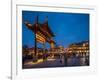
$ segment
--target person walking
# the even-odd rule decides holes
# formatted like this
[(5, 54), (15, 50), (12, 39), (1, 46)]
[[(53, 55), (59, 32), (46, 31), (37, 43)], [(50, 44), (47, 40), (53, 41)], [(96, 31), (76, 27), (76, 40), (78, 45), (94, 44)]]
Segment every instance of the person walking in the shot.
[(66, 67), (67, 65), (67, 53), (64, 53), (64, 63)]
[(72, 66), (80, 66), (80, 59), (77, 55), (76, 57), (76, 53), (73, 53), (71, 65), (72, 63)]

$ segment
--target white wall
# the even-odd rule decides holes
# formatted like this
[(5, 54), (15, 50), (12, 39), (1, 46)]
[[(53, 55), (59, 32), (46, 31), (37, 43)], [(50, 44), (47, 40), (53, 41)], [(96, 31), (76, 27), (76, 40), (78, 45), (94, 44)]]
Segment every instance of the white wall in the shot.
[[(11, 62), (10, 64), (11, 54), (10, 56), (11, 52), (11, 1), (9, 0), (1, 0), (0, 5), (0, 80), (8, 80), (8, 78), (10, 75), (10, 68), (11, 66), (10, 67)], [(100, 48), (99, 50), (100, 44), (99, 46), (100, 42), (99, 43), (100, 39), (100, 36), (99, 38), (100, 30), (100, 14), (99, 16), (100, 12), (100, 6), (99, 2), (100, 4), (99, 0), (22, 0), (24, 1), (31, 1), (29, 2), (33, 1), (36, 2), (34, 1), (39, 1), (39, 2), (43, 1), (46, 2), (44, 1), (49, 2), (54, 4), (58, 3), (62, 3), (65, 2), (65, 4), (74, 4), (72, 3), (76, 4), (87, 5), (87, 4), (89, 5), (93, 5), (97, 7), (97, 26), (95, 26), (97, 29), (97, 36), (98, 50), (97, 48), (98, 52), (98, 56), (100, 56)], [(70, 77), (68, 76), (64, 77), (46, 78), (46, 79), (44, 78), (40, 80), (99, 80), (100, 72), (100, 68), (99, 70), (100, 66), (100, 58), (98, 58), (98, 74), (93, 75), (77, 76)], [(21, 1), (21, 0), (18, 0), (18, 2)]]

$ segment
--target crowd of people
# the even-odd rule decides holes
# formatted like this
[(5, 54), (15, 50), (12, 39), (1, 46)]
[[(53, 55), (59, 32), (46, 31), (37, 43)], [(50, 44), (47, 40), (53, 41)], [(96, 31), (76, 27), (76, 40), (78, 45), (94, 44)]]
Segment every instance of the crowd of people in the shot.
[(75, 54), (77, 53), (72, 53), (71, 56), (68, 56), (65, 52), (62, 56), (60, 53), (60, 63), (65, 64), (65, 66), (88, 66), (89, 64), (89, 56), (82, 56)]

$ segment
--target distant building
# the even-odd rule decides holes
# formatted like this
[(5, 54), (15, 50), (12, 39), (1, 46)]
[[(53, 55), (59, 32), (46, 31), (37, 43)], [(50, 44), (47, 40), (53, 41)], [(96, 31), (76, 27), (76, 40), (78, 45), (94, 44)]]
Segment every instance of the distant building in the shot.
[[(23, 49), (23, 55), (26, 55), (24, 54), (29, 55), (35, 55), (35, 48), (33, 47), (31, 48), (29, 48)], [(40, 54), (42, 55), (43, 53), (43, 49), (41, 48), (37, 48), (37, 55)]]
[(74, 53), (81, 56), (88, 56), (89, 54), (89, 41), (82, 41), (84, 42), (74, 43), (70, 45), (69, 46), (67, 50), (68, 54), (70, 54)]

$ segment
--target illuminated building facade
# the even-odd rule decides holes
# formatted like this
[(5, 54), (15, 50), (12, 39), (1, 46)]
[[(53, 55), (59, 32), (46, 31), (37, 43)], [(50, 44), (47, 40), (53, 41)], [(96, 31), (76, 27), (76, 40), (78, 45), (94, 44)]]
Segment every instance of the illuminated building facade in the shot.
[(71, 44), (67, 50), (67, 53), (70, 54), (74, 53), (81, 56), (89, 56), (89, 42), (87, 41), (83, 41), (83, 42)]

